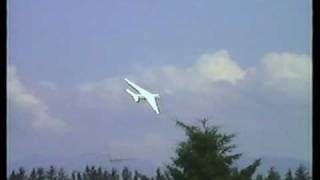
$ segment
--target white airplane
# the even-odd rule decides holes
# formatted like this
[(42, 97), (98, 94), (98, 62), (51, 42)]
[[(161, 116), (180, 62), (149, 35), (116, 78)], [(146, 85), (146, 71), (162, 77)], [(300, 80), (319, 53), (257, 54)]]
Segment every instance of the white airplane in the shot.
[(153, 94), (140, 87), (132, 82), (125, 78), (124, 80), (128, 83), (128, 85), (134, 89), (138, 93), (135, 93), (128, 89), (126, 89), (126, 92), (133, 97), (134, 101), (138, 103), (141, 100), (145, 100), (150, 104), (152, 108), (155, 112), (157, 114), (159, 114), (159, 108), (158, 101), (160, 97), (159, 94)]

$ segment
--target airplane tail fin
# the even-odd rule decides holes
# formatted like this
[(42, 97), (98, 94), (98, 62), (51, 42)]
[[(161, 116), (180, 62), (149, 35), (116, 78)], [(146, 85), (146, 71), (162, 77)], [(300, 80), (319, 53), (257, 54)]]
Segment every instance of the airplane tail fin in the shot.
[(139, 100), (140, 100), (138, 95), (128, 89), (126, 89), (126, 92), (133, 97), (133, 98), (135, 102), (139, 102)]

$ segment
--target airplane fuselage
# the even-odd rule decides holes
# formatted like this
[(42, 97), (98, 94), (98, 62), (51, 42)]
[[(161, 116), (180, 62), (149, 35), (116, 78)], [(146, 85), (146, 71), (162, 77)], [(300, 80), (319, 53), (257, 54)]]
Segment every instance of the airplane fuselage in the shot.
[(138, 103), (141, 100), (146, 100), (150, 105), (154, 111), (158, 114), (160, 113), (158, 105), (158, 101), (160, 97), (159, 94), (154, 94), (149, 92), (137, 85), (127, 79), (125, 79), (129, 86), (137, 92), (135, 93), (130, 90), (131, 89), (126, 89), (126, 92), (133, 97), (134, 101)]

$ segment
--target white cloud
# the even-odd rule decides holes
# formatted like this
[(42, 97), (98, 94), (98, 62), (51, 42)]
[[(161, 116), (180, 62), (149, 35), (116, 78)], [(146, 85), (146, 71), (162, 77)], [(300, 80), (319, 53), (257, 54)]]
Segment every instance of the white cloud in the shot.
[[(203, 101), (208, 98), (217, 103), (222, 103), (220, 106), (236, 101), (238, 96), (241, 96), (241, 90), (249, 91), (255, 91), (259, 94), (274, 93), (281, 91), (286, 93), (290, 96), (299, 96), (302, 100), (311, 90), (311, 63), (310, 56), (290, 53), (270, 53), (265, 55), (258, 66), (241, 68), (236, 61), (232, 59), (226, 50), (221, 50), (214, 53), (208, 53), (200, 55), (193, 65), (186, 67), (178, 67), (174, 65), (166, 65), (155, 67), (150, 67), (146, 65), (139, 65), (129, 74), (126, 77), (152, 92), (156, 92), (179, 99), (190, 100), (193, 105), (204, 106), (209, 106)], [(79, 87), (82, 93), (93, 94), (103, 99), (105, 104), (112, 108), (114, 107), (119, 108), (128, 107), (128, 101), (124, 101), (125, 99), (129, 100), (128, 96), (124, 95), (124, 90), (127, 86), (122, 77), (113, 77), (99, 81), (83, 83)]]
[(285, 79), (293, 79), (305, 81), (309, 81), (311, 80), (312, 68), (311, 59), (309, 56), (301, 54), (285, 53), (270, 53), (266, 55), (263, 57), (262, 62), (265, 68), (266, 73), (270, 80)]
[[(217, 83), (225, 82), (223, 83), (227, 85), (236, 85), (241, 80), (245, 79), (246, 72), (229, 56), (228, 52), (224, 50), (220, 50), (215, 53), (202, 54), (195, 62), (194, 64), (188, 67), (179, 67), (172, 65), (166, 65), (158, 67), (136, 66), (135, 70), (126, 76), (129, 79), (147, 89), (151, 92), (164, 93), (168, 95), (173, 95), (179, 93), (211, 94), (218, 90), (215, 88)], [(130, 98), (124, 91), (127, 86), (123, 78), (125, 77), (111, 77), (103, 80), (83, 83), (79, 85), (78, 89), (80, 90), (82, 99), (94, 95), (104, 100), (105, 106), (109, 109), (115, 108), (122, 109), (124, 107), (128, 107), (128, 102)], [(87, 103), (90, 104), (97, 104), (97, 102)]]
[(195, 62), (194, 64), (188, 67), (179, 67), (172, 65), (165, 65), (160, 67), (152, 68), (145, 66), (138, 66), (135, 72), (128, 76), (132, 78), (139, 80), (144, 83), (150, 84), (153, 88), (161, 89), (168, 94), (172, 94), (177, 91), (189, 92), (188, 91), (197, 93), (210, 92), (212, 91), (212, 87), (215, 83), (220, 82), (224, 82), (227, 84), (235, 85), (241, 80), (245, 80), (246, 71), (239, 66), (236, 61), (231, 58), (226, 50), (221, 50), (214, 53), (209, 53), (201, 55)]
[(301, 54), (296, 54), (284, 52), (285, 53), (270, 53), (265, 55), (262, 59), (262, 69), (264, 78), (263, 80), (266, 87), (282, 91), (282, 92), (300, 94), (306, 93), (306, 91), (311, 91), (312, 69), (312, 64), (311, 57)]
[(31, 115), (30, 122), (33, 128), (38, 129), (49, 129), (55, 131), (62, 131), (66, 130), (66, 124), (62, 120), (52, 116), (48, 114), (48, 109), (46, 104), (39, 98), (32, 94), (27, 91), (25, 87), (21, 82), (16, 72), (16, 68), (12, 65), (8, 65), (7, 72), (8, 72), (7, 77), (7, 95), (8, 103), (12, 103), (13, 107), (14, 107), (23, 112)]
[(207, 78), (208, 80), (217, 81), (226, 81), (231, 83), (232, 84), (236, 84), (238, 80), (243, 80), (245, 77), (246, 72), (230, 57), (227, 51), (223, 50), (222, 50), (212, 54), (203, 54), (199, 59), (194, 67), (196, 71), (199, 71), (203, 78)]

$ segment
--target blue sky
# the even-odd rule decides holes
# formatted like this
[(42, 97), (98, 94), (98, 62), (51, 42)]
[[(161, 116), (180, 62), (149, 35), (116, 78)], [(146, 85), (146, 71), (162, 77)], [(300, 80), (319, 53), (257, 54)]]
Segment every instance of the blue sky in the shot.
[[(173, 155), (174, 144), (184, 136), (170, 119), (175, 116), (185, 122), (194, 123), (201, 117), (209, 117), (212, 124), (221, 125), (223, 131), (237, 132), (236, 142), (239, 146), (238, 150), (254, 157), (265, 156), (288, 157), (311, 161), (311, 40), (312, 34), (311, 13), (311, 1), (296, 0), (214, 1), (97, 1), (60, 1), (13, 0), (8, 2), (8, 149), (9, 163), (21, 158), (36, 154), (67, 156), (89, 152), (105, 152), (119, 156), (131, 156), (147, 159), (159, 163)], [(133, 81), (149, 89), (160, 93), (162, 113), (158, 118), (144, 104), (135, 104), (123, 91), (126, 87), (123, 77), (128, 77)]]

